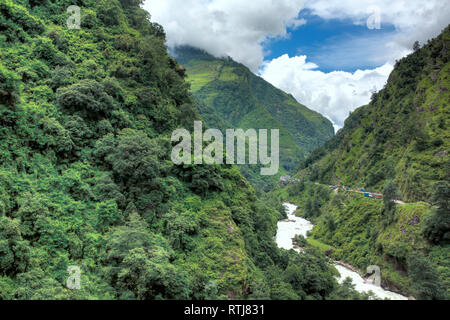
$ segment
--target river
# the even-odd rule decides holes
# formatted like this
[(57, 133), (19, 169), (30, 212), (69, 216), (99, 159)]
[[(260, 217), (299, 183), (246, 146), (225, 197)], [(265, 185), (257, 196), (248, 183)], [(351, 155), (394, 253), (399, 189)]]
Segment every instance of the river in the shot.
[[(296, 216), (295, 213), (297, 206), (289, 203), (284, 203), (289, 219), (278, 222), (278, 229), (276, 237), (276, 240), (278, 247), (286, 249), (293, 249), (298, 252), (302, 250), (294, 247), (292, 240), (296, 235), (302, 235), (306, 237), (308, 231), (311, 231), (314, 227), (312, 223), (305, 219)], [(356, 290), (360, 292), (365, 292), (372, 291), (379, 299), (402, 300), (408, 300), (408, 298), (399, 294), (386, 290), (379, 286), (370, 283), (366, 283), (364, 279), (357, 273), (341, 265), (335, 265), (335, 268), (339, 271), (340, 275), (337, 279), (340, 284), (348, 277), (351, 278)]]

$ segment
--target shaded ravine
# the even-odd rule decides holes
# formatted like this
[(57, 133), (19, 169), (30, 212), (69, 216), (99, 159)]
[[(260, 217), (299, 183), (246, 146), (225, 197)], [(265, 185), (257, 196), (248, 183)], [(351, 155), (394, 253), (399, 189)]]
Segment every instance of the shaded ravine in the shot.
[[(293, 249), (298, 252), (302, 251), (298, 248), (294, 248), (293, 239), (296, 235), (302, 235), (306, 237), (308, 231), (311, 231), (314, 227), (312, 223), (305, 219), (295, 215), (296, 206), (289, 203), (283, 203), (288, 215), (288, 219), (278, 222), (278, 228), (276, 236), (276, 242), (278, 247), (289, 250), (289, 249)], [(369, 283), (356, 272), (344, 266), (336, 264), (335, 268), (339, 271), (340, 275), (337, 279), (340, 284), (348, 277), (351, 278), (356, 290), (359, 292), (365, 292), (372, 291), (379, 298), (384, 299), (386, 298), (392, 300), (408, 300), (408, 298), (402, 295), (386, 290), (381, 287)]]

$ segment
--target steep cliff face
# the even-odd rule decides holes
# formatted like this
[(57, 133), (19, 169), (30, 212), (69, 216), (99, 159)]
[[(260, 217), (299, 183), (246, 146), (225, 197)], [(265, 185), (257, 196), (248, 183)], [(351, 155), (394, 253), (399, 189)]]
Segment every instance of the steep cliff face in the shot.
[[(301, 257), (279, 250), (273, 240), (282, 208), (276, 199), (260, 199), (235, 166), (179, 166), (170, 161), (172, 131), (182, 127), (192, 129), (194, 120), (200, 119), (185, 82), (183, 68), (168, 55), (162, 27), (149, 21), (149, 14), (140, 8), (140, 0), (39, 0), (1, 0), (0, 5), (0, 299), (208, 299), (229, 298), (296, 299), (310, 297), (320, 299), (330, 295), (337, 285), (323, 255), (312, 252)], [(69, 290), (66, 286), (68, 266), (78, 266), (81, 273), (81, 290)], [(82, 29), (69, 29), (67, 8), (74, 4), (80, 7)], [(285, 272), (288, 266), (308, 269), (315, 282), (296, 282), (296, 270)]]
[[(439, 36), (397, 63), (384, 89), (374, 95), (370, 104), (358, 109), (346, 120), (344, 128), (324, 146), (313, 151), (310, 157), (302, 161), (296, 176), (300, 182), (279, 191), (282, 195), (300, 206), (299, 213), (314, 221), (316, 226), (312, 233), (312, 239), (334, 247), (331, 254), (335, 259), (344, 260), (364, 270), (370, 265), (380, 265), (383, 281), (421, 299), (448, 299), (450, 291), (450, 215), (449, 211), (450, 181), (449, 153), (450, 141), (449, 117), (450, 113), (450, 26)], [(370, 196), (370, 191), (383, 193), (383, 201)], [(330, 190), (330, 185), (340, 185), (345, 188)], [(403, 199), (405, 203), (388, 199)], [(367, 193), (360, 192), (363, 187)]]
[(450, 65), (449, 61), (450, 41), (450, 31), (447, 27), (441, 35), (396, 64), (385, 88), (373, 96), (371, 103), (354, 111), (345, 123), (345, 127), (322, 148), (315, 150), (311, 157), (301, 163), (300, 174), (328, 184), (344, 184), (350, 186), (364, 186), (379, 192), (387, 180), (396, 180), (405, 201), (425, 200), (429, 198), (432, 185), (437, 181), (449, 179), (449, 159), (450, 137), (449, 120), (450, 106)]
[[(139, 7), (140, 1), (0, 1), (0, 299), (96, 299), (213, 298), (222, 296), (245, 297), (252, 293), (255, 284), (266, 281), (252, 259), (256, 256), (273, 260), (259, 249), (258, 242), (267, 239), (276, 256), (276, 246), (271, 239), (279, 212), (268, 205), (263, 211), (257, 207), (255, 194), (236, 168), (215, 166), (175, 166), (170, 160), (172, 130), (181, 127), (191, 127), (198, 117), (178, 63), (167, 55), (164, 32), (161, 27), (148, 21), (148, 14)], [(64, 288), (69, 264), (79, 266), (82, 272), (82, 289), (73, 291)], [(75, 3), (81, 8), (81, 29), (67, 29), (67, 8)], [(255, 218), (267, 222), (266, 227), (255, 224)]]
[(187, 70), (187, 80), (191, 85), (191, 90), (198, 103), (202, 105), (200, 111), (208, 121), (209, 126), (220, 126), (221, 124), (210, 116), (212, 112), (225, 124), (232, 128), (255, 129), (280, 129), (280, 144), (281, 164), (284, 170), (290, 171), (296, 168), (298, 160), (315, 148), (323, 144), (333, 136), (334, 132), (331, 122), (319, 114), (298, 103), (293, 97), (274, 87), (263, 79), (253, 74), (248, 68), (230, 59), (221, 59), (215, 58), (203, 51), (189, 47), (182, 47), (175, 50), (174, 55), (177, 59)]

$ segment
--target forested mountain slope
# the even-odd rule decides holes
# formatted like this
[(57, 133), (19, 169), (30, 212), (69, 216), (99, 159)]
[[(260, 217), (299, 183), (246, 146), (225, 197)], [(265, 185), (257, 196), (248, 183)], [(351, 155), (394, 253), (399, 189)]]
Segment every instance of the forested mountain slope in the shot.
[(421, 48), (416, 47), (416, 52), (397, 62), (385, 88), (374, 95), (370, 104), (354, 111), (345, 123), (345, 127), (323, 147), (318, 149), (300, 165), (301, 175), (329, 184), (341, 184), (357, 187), (365, 187), (380, 192), (386, 181), (391, 179), (397, 182), (404, 200), (409, 201), (427, 200), (431, 194), (431, 188), (434, 183), (441, 180), (448, 180), (450, 176), (449, 156), (450, 142), (449, 118), (450, 110), (450, 65), (449, 61), (450, 43), (450, 31), (448, 27), (441, 35)]
[[(380, 266), (384, 285), (399, 289), (419, 299), (450, 299), (450, 175), (449, 159), (450, 65), (449, 59), (450, 41), (450, 26), (442, 34), (421, 48), (415, 45), (415, 52), (397, 63), (384, 89), (374, 95), (371, 103), (357, 110), (346, 120), (344, 128), (323, 147), (316, 149), (309, 158), (301, 162), (297, 176), (301, 182), (277, 191), (285, 198), (299, 205), (298, 213), (313, 221), (316, 225), (311, 235), (311, 239), (332, 248), (330, 255), (335, 259), (346, 261), (364, 272), (369, 265)], [(370, 197), (370, 193), (356, 193), (351, 190), (361, 189), (383, 193), (383, 201)], [(329, 185), (339, 185), (347, 187), (331, 191)], [(393, 200), (403, 199), (407, 204)]]
[[(200, 107), (201, 115), (208, 114), (206, 108), (213, 111), (229, 128), (280, 129), (280, 158), (282, 167), (288, 171), (295, 169), (299, 159), (331, 138), (334, 134), (334, 130), (330, 121), (318, 113), (313, 111), (298, 103), (293, 97), (274, 87), (263, 79), (255, 75), (246, 67), (230, 58), (224, 59), (215, 58), (204, 51), (190, 47), (179, 47), (173, 52), (180, 64), (187, 69), (188, 81), (191, 85), (191, 91), (198, 102), (205, 107)], [(206, 117), (209, 126), (214, 127), (219, 125), (212, 118)]]
[[(209, 299), (218, 298), (313, 299), (336, 298), (341, 294), (359, 298), (351, 288), (339, 288), (324, 255), (310, 248), (304, 255), (279, 250), (273, 240), (282, 208), (277, 201), (257, 198), (254, 190), (234, 166), (175, 166), (170, 160), (172, 131), (177, 128), (192, 128), (194, 119), (199, 119), (184, 78), (184, 71), (174, 59), (168, 56), (163, 28), (149, 21), (149, 14), (140, 8), (140, 0), (0, 0), (0, 299)], [(70, 4), (81, 7), (81, 30), (69, 30), (66, 24)], [(81, 268), (81, 290), (66, 289), (69, 265)]]

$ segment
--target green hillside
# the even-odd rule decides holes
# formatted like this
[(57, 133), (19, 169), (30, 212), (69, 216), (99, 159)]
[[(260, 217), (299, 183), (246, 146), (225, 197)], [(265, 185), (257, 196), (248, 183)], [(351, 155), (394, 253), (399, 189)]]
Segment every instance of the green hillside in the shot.
[[(329, 299), (343, 297), (363, 298), (350, 287), (339, 287), (325, 256), (311, 247), (304, 255), (278, 249), (274, 241), (277, 220), (284, 215), (280, 202), (270, 198), (260, 198), (235, 166), (176, 166), (170, 160), (172, 131), (180, 127), (191, 128), (195, 119), (200, 119), (188, 90), (183, 68), (167, 54), (164, 31), (160, 25), (151, 23), (139, 0), (0, 0), (0, 300), (116, 299), (133, 300), (160, 299)], [(66, 23), (68, 6), (81, 6), (81, 30), (68, 30)], [(69, 266), (78, 266), (81, 271), (81, 290), (70, 290), (66, 287)]]
[[(323, 146), (312, 152), (311, 156), (301, 162), (297, 176), (302, 182), (277, 191), (284, 199), (289, 199), (300, 206), (298, 213), (315, 222), (316, 226), (311, 234), (312, 240), (332, 247), (330, 255), (335, 259), (345, 261), (365, 271), (369, 265), (380, 265), (384, 284), (410, 294), (419, 299), (450, 299), (450, 176), (449, 157), (450, 69), (449, 53), (450, 47), (450, 27), (447, 27), (440, 36), (420, 48), (415, 45), (415, 52), (397, 63), (384, 89), (374, 95), (370, 104), (353, 112), (337, 135)], [(354, 189), (383, 193), (384, 200), (371, 199)], [(329, 185), (350, 187), (348, 191), (341, 189), (331, 192)], [(393, 200), (407, 201), (397, 204)]]
[(327, 184), (341, 184), (357, 187), (363, 187), (380, 192), (387, 180), (395, 180), (405, 201), (414, 201), (427, 200), (431, 194), (431, 188), (435, 182), (450, 179), (449, 153), (450, 149), (450, 131), (449, 127), (450, 101), (450, 65), (449, 61), (450, 39), (450, 31), (448, 27), (441, 35), (414, 53), (397, 62), (385, 88), (373, 96), (370, 104), (354, 111), (345, 123), (345, 127), (322, 148), (316, 149), (310, 157), (301, 163), (299, 174)]
[[(213, 110), (216, 114), (228, 128), (280, 129), (280, 161), (284, 170), (290, 171), (296, 168), (298, 160), (315, 148), (323, 144), (333, 136), (334, 132), (331, 122), (319, 114), (298, 103), (293, 97), (276, 88), (261, 78), (255, 75), (247, 68), (241, 64), (234, 62), (231, 58), (225, 59), (215, 58), (203, 51), (189, 47), (181, 47), (176, 49), (174, 55), (177, 59), (187, 70), (187, 80), (191, 85), (191, 90), (197, 102)], [(208, 125), (213, 127), (222, 125), (209, 117), (204, 117), (209, 120)], [(252, 181), (258, 178), (251, 174), (247, 176)], [(200, 112), (203, 116), (204, 108), (200, 108)], [(250, 170), (247, 166), (243, 170)]]
[(438, 242), (431, 241), (426, 230), (430, 229), (436, 231), (435, 217), (447, 215), (447, 222), (441, 225), (449, 232), (448, 215), (448, 207), (442, 206), (436, 201), (432, 201), (435, 206), (425, 202), (408, 203), (394, 206), (390, 211), (381, 200), (367, 198), (360, 194), (345, 191), (331, 192), (328, 186), (312, 183), (300, 183), (275, 191), (282, 199), (300, 205), (297, 214), (313, 222), (315, 226), (308, 239), (309, 242), (331, 256), (334, 260), (343, 261), (359, 269), (363, 274), (369, 265), (376, 265), (380, 267), (383, 287), (420, 299), (450, 299), (450, 245), (444, 241)]

